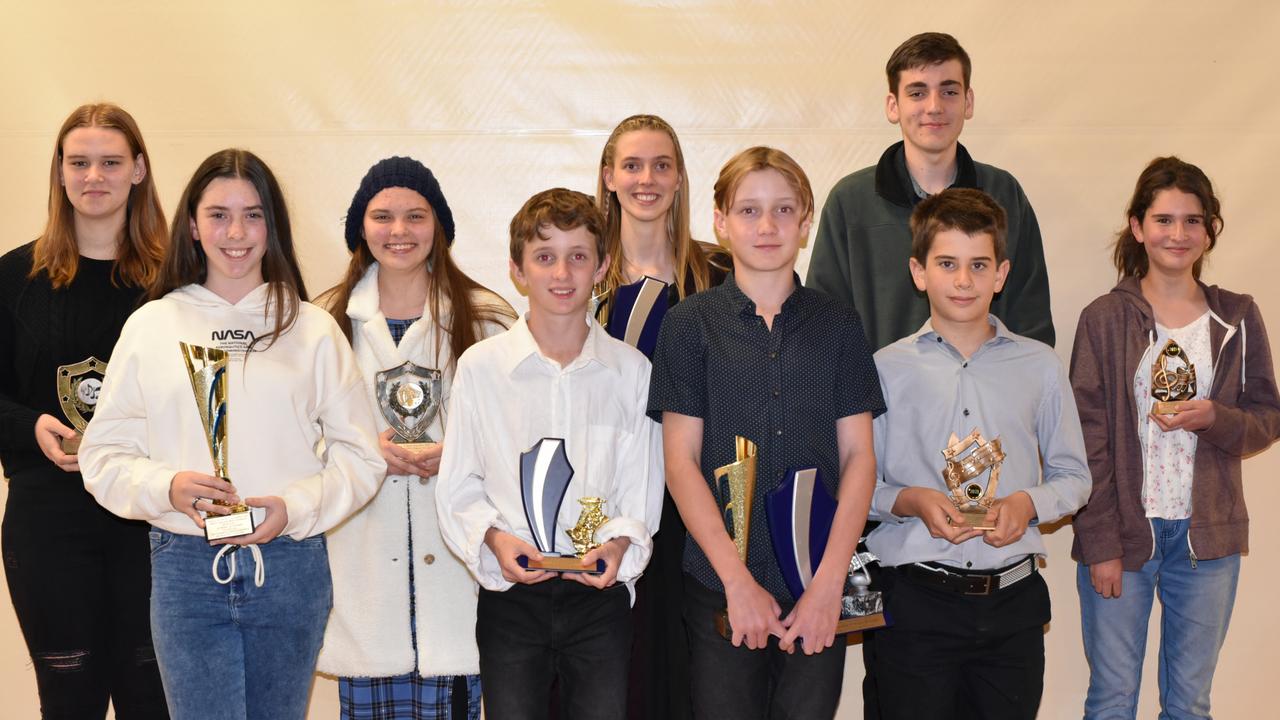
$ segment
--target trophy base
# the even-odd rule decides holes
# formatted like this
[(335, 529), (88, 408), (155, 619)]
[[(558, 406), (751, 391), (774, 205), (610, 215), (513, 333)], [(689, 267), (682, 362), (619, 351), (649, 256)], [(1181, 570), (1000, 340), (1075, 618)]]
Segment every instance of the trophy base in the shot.
[(65, 455), (78, 455), (82, 440), (82, 435), (78, 433), (70, 438), (60, 438), (60, 448)]
[(1182, 401), (1156, 401), (1153, 405), (1151, 412), (1157, 415), (1177, 415), (1180, 411), (1177, 409)]
[(606, 562), (598, 559), (594, 567), (583, 567), (580, 557), (569, 555), (564, 556), (544, 554), (544, 559), (540, 561), (533, 561), (527, 556), (522, 555), (517, 558), (518, 564), (523, 568), (529, 570), (542, 570), (567, 573), (580, 572), (590, 574), (603, 574), (606, 568)]
[(429, 448), (433, 443), (429, 441), (423, 442), (402, 442), (396, 441), (395, 444), (401, 448), (411, 452), (422, 452)]
[(211, 542), (222, 539), (247, 535), (253, 533), (255, 528), (252, 512), (248, 509), (226, 515), (220, 515), (210, 514), (205, 517), (205, 536), (207, 541)]
[(958, 509), (964, 520), (964, 525), (976, 530), (985, 531), (992, 531), (996, 529), (994, 524), (986, 523), (987, 509), (967, 509)]

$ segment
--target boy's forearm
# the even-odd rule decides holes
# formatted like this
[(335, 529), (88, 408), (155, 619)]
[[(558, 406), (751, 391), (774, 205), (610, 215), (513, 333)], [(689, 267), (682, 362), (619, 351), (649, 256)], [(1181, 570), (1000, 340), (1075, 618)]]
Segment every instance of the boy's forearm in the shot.
[(737, 554), (736, 546), (726, 530), (718, 507), (698, 467), (688, 462), (669, 462), (667, 469), (667, 484), (688, 531), (707, 557), (718, 577), (725, 584), (747, 572), (746, 567)]

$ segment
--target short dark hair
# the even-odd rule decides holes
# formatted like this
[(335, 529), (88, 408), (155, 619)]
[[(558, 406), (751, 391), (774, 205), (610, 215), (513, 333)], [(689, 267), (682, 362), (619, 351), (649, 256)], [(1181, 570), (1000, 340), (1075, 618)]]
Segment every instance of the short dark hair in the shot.
[(562, 231), (569, 231), (584, 226), (594, 238), (597, 252), (597, 266), (605, 258), (605, 221), (594, 200), (586, 194), (562, 188), (554, 188), (537, 193), (531, 197), (514, 216), (510, 225), (510, 258), (517, 266), (521, 265), (525, 246), (536, 238), (546, 239), (542, 229), (551, 224)]
[(896, 96), (898, 92), (901, 72), (943, 63), (954, 59), (959, 61), (962, 68), (964, 89), (968, 89), (970, 84), (972, 69), (971, 61), (966, 51), (952, 35), (938, 32), (925, 32), (911, 37), (896, 48), (891, 55), (886, 66), (886, 73), (890, 92)]
[[(1210, 180), (1200, 168), (1175, 156), (1156, 158), (1149, 163), (1138, 178), (1126, 217), (1142, 221), (1158, 193), (1163, 190), (1174, 189), (1195, 196), (1201, 203), (1208, 243), (1204, 253), (1193, 265), (1193, 277), (1199, 279), (1205, 257), (1216, 245), (1216, 240), (1224, 225), (1220, 203)], [(1130, 223), (1126, 222), (1115, 243), (1113, 260), (1121, 277), (1144, 277), (1148, 272), (1149, 262), (1144, 245), (1138, 242), (1132, 231)]]
[(910, 228), (912, 236), (912, 257), (921, 264), (925, 264), (937, 233), (949, 230), (958, 230), (968, 235), (989, 234), (993, 240), (996, 264), (1006, 260), (1007, 248), (1007, 216), (1005, 210), (988, 194), (979, 190), (967, 188), (950, 188), (922, 200), (916, 207), (910, 219)]

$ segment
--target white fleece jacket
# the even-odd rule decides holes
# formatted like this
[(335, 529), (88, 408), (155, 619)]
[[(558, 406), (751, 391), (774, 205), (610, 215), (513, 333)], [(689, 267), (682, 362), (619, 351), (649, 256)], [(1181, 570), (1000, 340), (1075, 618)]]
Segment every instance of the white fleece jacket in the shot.
[[(446, 547), (438, 526), (434, 478), (390, 475), (373, 501), (327, 535), (334, 590), (334, 602), (318, 664), (319, 671), (349, 677), (386, 677), (408, 673), (414, 670), (414, 653), (410, 631), (409, 563), (413, 563), (418, 671), (424, 676), (475, 674), (479, 669), (475, 635), (477, 588), (468, 570)], [(438, 323), (432, 321), (429, 306), (423, 308), (421, 320), (412, 324), (397, 347), (380, 308), (376, 262), (351, 292), (347, 313), (352, 322), (353, 345), (364, 381), (365, 396), (381, 431), (389, 426), (376, 407), (375, 374), (411, 361), (420, 366), (443, 370), (443, 407), (430, 426), (428, 435), (437, 442), (443, 439), (444, 409), (451, 391), (450, 351), (446, 334), (437, 353)], [(477, 303), (499, 302), (498, 296), (479, 290), (472, 296)], [(484, 329), (486, 337), (506, 329), (492, 323)]]
[(142, 307), (127, 320), (115, 349), (96, 412), (86, 431), (79, 458), (85, 486), (105, 508), (122, 517), (145, 520), (174, 534), (203, 535), (191, 519), (171, 507), (168, 496), (172, 476), (182, 470), (213, 473), (213, 464), (178, 341), (225, 349), (232, 354), (228, 369), (228, 449), (230, 478), (241, 497), (276, 495), (285, 500), (289, 521), (281, 534), (299, 540), (327, 531), (370, 499), (378, 489), (386, 469), (377, 447), (374, 421), (352, 353), (336, 323), (327, 313), (308, 303), (301, 303), (295, 325), (266, 350), (256, 349), (246, 363), (243, 355), (250, 338), (270, 332), (271, 320), (265, 316), (268, 286), (264, 283), (234, 306), (200, 285), (188, 285)]

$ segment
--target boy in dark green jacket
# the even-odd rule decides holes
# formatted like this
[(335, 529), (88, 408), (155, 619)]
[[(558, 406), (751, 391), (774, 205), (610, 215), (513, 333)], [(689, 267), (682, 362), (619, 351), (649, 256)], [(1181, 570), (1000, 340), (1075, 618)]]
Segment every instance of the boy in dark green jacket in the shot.
[(972, 118), (974, 97), (970, 84), (971, 60), (952, 35), (925, 32), (906, 40), (891, 56), (886, 68), (890, 91), (886, 99), (886, 116), (902, 128), (903, 140), (888, 148), (874, 167), (864, 168), (844, 178), (833, 188), (822, 211), (806, 284), (856, 307), (872, 345), (876, 350), (916, 331), (930, 315), (928, 301), (913, 286), (907, 265), (912, 241), (907, 222), (917, 202), (948, 187), (979, 188), (995, 198), (1008, 216), (1008, 256), (1012, 267), (1004, 289), (990, 310), (1013, 332), (1054, 344), (1048, 282), (1039, 227), (1033, 210), (1016, 179), (1006, 171), (974, 161), (958, 140), (965, 120)]

